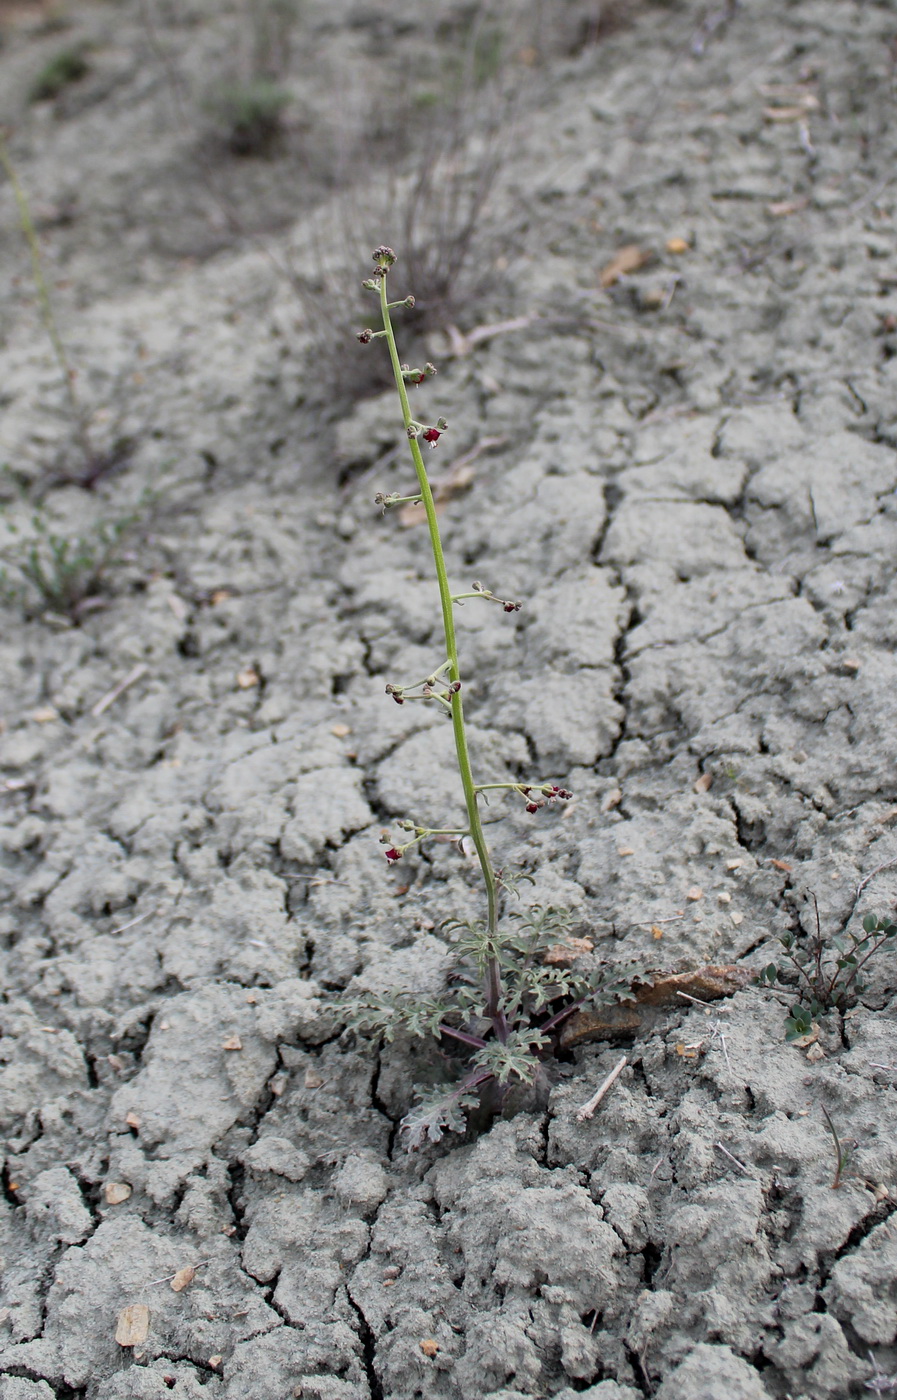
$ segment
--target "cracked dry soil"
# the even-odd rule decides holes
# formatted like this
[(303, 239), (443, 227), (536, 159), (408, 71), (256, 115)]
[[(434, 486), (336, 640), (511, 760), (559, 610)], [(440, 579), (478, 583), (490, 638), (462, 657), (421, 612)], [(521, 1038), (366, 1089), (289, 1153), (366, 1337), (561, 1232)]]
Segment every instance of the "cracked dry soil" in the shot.
[[(525, 1400), (833, 1400), (885, 1392), (897, 1366), (897, 1006), (893, 960), (880, 958), (860, 1006), (827, 1020), (810, 1050), (785, 1043), (781, 1001), (752, 986), (711, 1010), (687, 1004), (626, 1048), (630, 1063), (591, 1122), (575, 1114), (619, 1057), (620, 1046), (586, 1044), (555, 1068), (548, 1106), (407, 1158), (394, 1139), (414, 1081), (431, 1071), (421, 1053), (341, 1039), (325, 1001), (341, 986), (438, 986), (445, 960), (441, 920), (478, 912), (475, 869), (443, 845), (386, 870), (377, 834), (398, 815), (447, 825), (458, 802), (446, 725), (424, 708), (390, 706), (384, 681), (430, 668), (436, 613), (425, 536), (375, 512), (371, 496), (407, 486), (392, 397), (357, 399), (332, 433), (308, 401), (309, 330), (283, 267), (304, 250), (338, 142), (332, 95), (343, 86), (348, 113), (358, 70), (434, 64), (433, 26), (457, 20), (457, 6), (307, 0), (290, 77), (301, 114), (289, 148), (261, 161), (209, 156), (184, 116), (184, 74), (212, 74), (238, 41), (246, 15), (202, 0), (176, 5), (70, 5), (63, 35), (36, 5), (5, 6), (0, 89), (15, 162), (34, 203), (65, 337), (98, 433), (127, 433), (129, 460), (92, 492), (55, 485), (46, 505), (72, 529), (163, 483), (163, 510), (119, 574), (106, 607), (66, 630), (3, 605), (0, 757), (2, 1252), (0, 1400)], [(893, 908), (897, 887), (897, 268), (894, 104), (897, 13), (876, 0), (749, 0), (729, 5), (655, 4), (574, 54), (548, 49), (511, 131), (475, 254), (494, 274), (490, 303), (461, 310), (460, 327), (527, 314), (534, 322), (451, 359), (438, 335), (426, 347), (442, 373), (418, 398), (451, 421), (433, 471), (486, 437), (499, 438), (442, 516), (451, 571), (527, 600), (519, 616), (466, 606), (459, 621), (479, 771), (516, 777), (531, 762), (576, 792), (565, 814), (509, 812), (493, 829), (498, 855), (533, 874), (533, 899), (569, 906), (605, 956), (645, 956), (655, 965), (768, 961), (784, 928), (809, 928), (806, 893), (815, 892), (826, 929)], [(3, 457), (20, 479), (38, 483), (67, 438), (59, 376), (40, 329), (8, 187), (1, 189)], [(27, 85), (63, 42), (89, 44), (90, 72), (52, 103), (25, 104)], [(600, 271), (629, 243), (653, 258), (607, 288)], [(840, 1190), (821, 1104), (855, 1148)], [(115, 1341), (123, 1308), (149, 1319), (142, 1342)], [(96, 704), (138, 664), (146, 669), (101, 713)], [(243, 238), (221, 218), (221, 190), (239, 207)], [(360, 257), (390, 230), (358, 228)]]

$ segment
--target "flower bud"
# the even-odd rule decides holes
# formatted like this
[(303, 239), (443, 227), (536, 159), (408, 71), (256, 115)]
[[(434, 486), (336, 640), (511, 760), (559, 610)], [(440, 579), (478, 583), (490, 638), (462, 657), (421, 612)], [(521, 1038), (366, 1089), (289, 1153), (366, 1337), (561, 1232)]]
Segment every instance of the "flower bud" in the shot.
[(518, 601), (505, 601), (503, 604), (503, 609), (505, 613), (512, 613), (520, 610), (522, 604)]
[(373, 278), (367, 278), (362, 283), (362, 289), (376, 291), (379, 289), (379, 283), (377, 279)]
[(525, 810), (529, 813), (533, 814), (539, 811), (543, 804), (540, 802), (531, 801), (526, 804)]
[(409, 425), (406, 431), (409, 439), (416, 439), (419, 435), (420, 430), (413, 425)]
[(356, 339), (362, 344), (369, 344), (373, 337), (373, 331), (369, 327), (356, 333)]
[(455, 694), (461, 691), (461, 680), (456, 680), (452, 682), (448, 688), (450, 694)]
[(443, 432), (447, 430), (448, 426), (447, 420), (443, 417), (438, 418), (435, 426), (439, 431)]
[(424, 368), (424, 374), (431, 377), (437, 374), (437, 369), (431, 362), (427, 362)]
[(407, 295), (403, 302), (404, 306), (409, 309), (413, 309), (415, 305), (415, 297), (412, 295)]
[(373, 251), (372, 257), (373, 261), (379, 265), (384, 271), (395, 264), (397, 257), (394, 251), (386, 245), (382, 245)]

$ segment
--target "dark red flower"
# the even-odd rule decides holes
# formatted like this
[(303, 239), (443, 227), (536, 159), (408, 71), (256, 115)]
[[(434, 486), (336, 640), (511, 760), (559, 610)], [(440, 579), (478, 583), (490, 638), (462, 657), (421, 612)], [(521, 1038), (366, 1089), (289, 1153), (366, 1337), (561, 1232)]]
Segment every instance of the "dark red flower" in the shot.
[(402, 855), (401, 851), (394, 847), (391, 847), (385, 851), (385, 856), (389, 864), (395, 863), (400, 860)]
[(433, 448), (439, 440), (441, 433), (436, 428), (430, 427), (425, 430), (421, 435), (423, 439)]
[(540, 809), (543, 804), (540, 802), (535, 802), (531, 801), (526, 804), (525, 810), (529, 813), (535, 813)]

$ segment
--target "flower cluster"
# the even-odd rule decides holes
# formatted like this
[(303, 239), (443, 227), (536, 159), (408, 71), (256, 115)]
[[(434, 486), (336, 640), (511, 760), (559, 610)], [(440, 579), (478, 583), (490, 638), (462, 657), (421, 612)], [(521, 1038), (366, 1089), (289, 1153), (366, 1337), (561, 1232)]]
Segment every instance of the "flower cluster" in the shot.
[(448, 423), (444, 417), (440, 417), (434, 425), (429, 425), (412, 420), (409, 424), (406, 431), (409, 439), (420, 439), (428, 443), (431, 449), (435, 447), (440, 437), (448, 429)]
[(431, 362), (427, 362), (423, 369), (417, 368), (411, 368), (407, 363), (400, 366), (404, 381), (413, 385), (418, 385), (424, 382), (426, 378), (434, 376), (438, 373), (436, 368)]
[(418, 826), (407, 818), (396, 823), (399, 829), (410, 834), (410, 839), (401, 844), (392, 844), (392, 838), (388, 831), (381, 832), (380, 842), (388, 847), (384, 853), (388, 863), (391, 865), (402, 859), (407, 851), (424, 840), (436, 836), (448, 837), (454, 840), (461, 840), (470, 833), (467, 828), (438, 829)]
[(407, 700), (422, 699), (426, 700), (435, 699), (451, 709), (451, 697), (461, 691), (461, 680), (446, 681), (443, 673), (449, 663), (444, 663), (443, 667), (422, 681), (406, 686), (387, 683), (385, 691), (397, 704), (402, 705)]
[(572, 792), (554, 784), (544, 784), (535, 790), (537, 795), (533, 796), (534, 789), (524, 784), (517, 789), (526, 800), (525, 809), (528, 813), (535, 813), (543, 807), (555, 801), (567, 801), (573, 796)]
[(522, 602), (518, 600), (509, 600), (500, 598), (478, 581), (474, 581), (471, 587), (472, 593), (484, 598), (484, 599), (494, 601), (500, 604), (506, 613), (511, 613), (519, 611), (522, 606)]

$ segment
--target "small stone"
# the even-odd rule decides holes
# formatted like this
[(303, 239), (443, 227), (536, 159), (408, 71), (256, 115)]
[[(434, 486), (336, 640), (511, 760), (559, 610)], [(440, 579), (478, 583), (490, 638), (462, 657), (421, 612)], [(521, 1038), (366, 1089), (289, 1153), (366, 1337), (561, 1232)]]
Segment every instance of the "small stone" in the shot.
[(689, 251), (690, 247), (688, 241), (681, 237), (672, 237), (666, 241), (666, 251), (675, 255), (679, 255)]
[(434, 1339), (425, 1339), (420, 1342), (420, 1349), (426, 1357), (433, 1358), (438, 1354), (440, 1348)]
[(208, 1365), (214, 1369), (218, 1369), (221, 1365), (224, 1357), (220, 1354), (216, 1354), (208, 1357)]
[(733, 871), (739, 869), (744, 863), (742, 859), (733, 859), (726, 862), (726, 869), (729, 871)]
[(732, 896), (728, 891), (720, 891), (717, 895), (717, 899), (720, 904), (730, 904)]
[(730, 916), (732, 922), (736, 927), (740, 926), (744, 919), (744, 915), (734, 911)]
[(309, 1172), (310, 1164), (308, 1156), (288, 1139), (271, 1135), (262, 1137), (245, 1151), (243, 1160), (253, 1173), (260, 1177), (267, 1172), (294, 1182), (302, 1180)]
[(347, 725), (343, 723), (337, 723), (331, 727), (331, 732), (335, 737), (342, 738), (347, 737), (351, 732), (351, 728)]
[(611, 810), (622, 802), (622, 791), (618, 788), (613, 788), (605, 796), (601, 805), (601, 811), (606, 812)]
[(242, 1042), (239, 1036), (233, 1035), (222, 1043), (222, 1048), (227, 1051), (240, 1051), (243, 1047)]
[(254, 668), (248, 667), (238, 673), (236, 679), (238, 687), (242, 689), (248, 689), (259, 685), (260, 681), (260, 677)]
[(177, 1271), (171, 1281), (170, 1287), (173, 1291), (178, 1292), (182, 1291), (190, 1285), (195, 1277), (197, 1269), (193, 1266), (185, 1266)]
[(686, 900), (693, 902), (700, 901), (703, 897), (703, 891), (701, 887), (693, 886), (686, 892)]
[(618, 856), (622, 857), (626, 857), (636, 854), (633, 848), (625, 846), (619, 846), (617, 849)]
[(125, 1202), (132, 1194), (132, 1187), (126, 1183), (110, 1182), (105, 1185), (104, 1191), (106, 1202), (111, 1205), (115, 1205)]
[(317, 1071), (311, 1068), (305, 1070), (304, 1079), (304, 1084), (307, 1089), (313, 1090), (322, 1087), (325, 1081)]
[(30, 717), (33, 722), (40, 724), (44, 724), (52, 722), (59, 718), (59, 713), (53, 706), (45, 706), (33, 711)]
[(693, 786), (693, 790), (697, 793), (702, 793), (706, 792), (711, 788), (713, 779), (711, 773), (705, 772), (696, 780)]
[(125, 1121), (128, 1126), (135, 1129), (139, 1129), (141, 1122), (140, 1117), (132, 1111), (125, 1116)]
[(806, 1059), (811, 1062), (817, 1062), (825, 1058), (825, 1051), (818, 1043), (814, 1043), (808, 1049), (806, 1055)]

